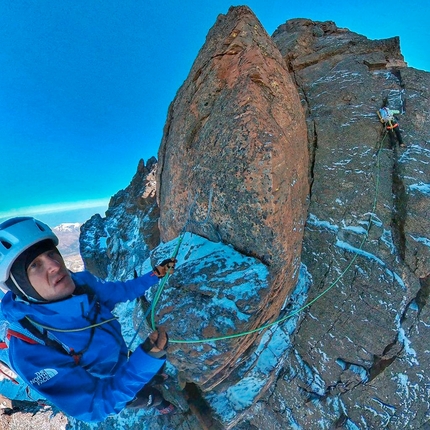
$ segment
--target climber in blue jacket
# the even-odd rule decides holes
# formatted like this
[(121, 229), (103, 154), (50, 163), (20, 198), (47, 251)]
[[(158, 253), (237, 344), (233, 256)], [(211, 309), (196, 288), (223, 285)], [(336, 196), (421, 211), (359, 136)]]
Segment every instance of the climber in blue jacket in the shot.
[(168, 337), (162, 326), (155, 331), (128, 358), (128, 350), (122, 337), (120, 325), (111, 312), (117, 303), (140, 297), (165, 274), (173, 272), (176, 259), (165, 260), (150, 273), (126, 282), (104, 282), (88, 272), (72, 273), (68, 271), (57, 248), (58, 238), (47, 225), (33, 218), (11, 218), (0, 225), (0, 287), (7, 292), (1, 301), (2, 311), (9, 324), (9, 355), (12, 368), (31, 387), (65, 413), (86, 422), (98, 422), (127, 408), (156, 407), (160, 413), (171, 413), (175, 407), (165, 400), (153, 384), (159, 378), (165, 363)]

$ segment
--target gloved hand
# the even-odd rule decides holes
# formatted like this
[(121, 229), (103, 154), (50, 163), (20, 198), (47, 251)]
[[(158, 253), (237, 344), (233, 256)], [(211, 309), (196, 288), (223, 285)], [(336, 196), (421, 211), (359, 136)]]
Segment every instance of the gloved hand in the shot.
[(167, 333), (161, 325), (158, 329), (152, 332), (141, 346), (141, 347), (147, 354), (152, 356), (156, 358), (162, 358), (166, 355), (166, 351), (168, 347), (168, 337)]
[(154, 274), (159, 278), (163, 278), (167, 273), (172, 274), (174, 271), (175, 265), (177, 261), (178, 260), (174, 258), (170, 258), (164, 260), (158, 265), (154, 267)]

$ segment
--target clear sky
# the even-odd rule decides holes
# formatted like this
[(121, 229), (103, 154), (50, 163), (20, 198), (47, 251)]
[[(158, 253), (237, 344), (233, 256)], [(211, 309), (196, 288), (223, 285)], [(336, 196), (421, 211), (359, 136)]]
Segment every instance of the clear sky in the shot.
[[(322, 1), (252, 0), (246, 2), (185, 0), (0, 0), (0, 219), (18, 210), (31, 207), (26, 212), (37, 215), (39, 211), (51, 211), (104, 205), (113, 194), (127, 186), (136, 170), (139, 159), (157, 155), (169, 104), (188, 74), (209, 30), (220, 13), (225, 14), (231, 5), (247, 4), (255, 13), (269, 34), (290, 18), (308, 18), (318, 21), (329, 20), (372, 39), (400, 36), (402, 52), (409, 66), (430, 71), (430, 4), (428, 0), (382, 2), (363, 0), (359, 2)], [(64, 219), (66, 223), (80, 220)]]

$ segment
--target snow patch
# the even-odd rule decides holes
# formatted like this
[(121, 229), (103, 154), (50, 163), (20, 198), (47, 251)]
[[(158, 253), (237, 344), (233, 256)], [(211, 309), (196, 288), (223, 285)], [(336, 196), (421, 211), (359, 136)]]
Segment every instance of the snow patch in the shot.
[(379, 258), (373, 254), (365, 251), (359, 248), (354, 247), (346, 242), (342, 241), (338, 239), (335, 245), (342, 249), (343, 249), (349, 252), (354, 253), (370, 260), (373, 260), (384, 268), (386, 273), (390, 276), (406, 291), (406, 287), (400, 276), (393, 271), (389, 269), (383, 261)]
[(212, 392), (205, 395), (206, 399), (219, 417), (225, 422), (231, 422), (239, 412), (243, 412), (247, 408), (254, 404), (258, 396), (267, 382), (269, 374), (280, 369), (292, 346), (290, 337), (295, 331), (300, 315), (299, 311), (304, 305), (307, 299), (307, 293), (312, 282), (312, 278), (305, 265), (301, 264), (298, 281), (295, 288), (290, 296), (285, 302), (283, 311), (286, 315), (280, 317), (280, 322), (267, 328), (254, 352), (241, 364), (242, 374), (240, 381), (220, 393)]
[(307, 226), (314, 226), (318, 228), (325, 229), (334, 232), (338, 232), (339, 230), (339, 226), (329, 223), (331, 222), (319, 220), (315, 215), (310, 213), (308, 218), (307, 221)]
[(382, 243), (389, 249), (391, 254), (394, 255), (396, 251), (395, 247), (391, 230), (389, 230), (383, 229), (383, 232), (381, 238)]
[(430, 196), (430, 184), (422, 183), (424, 182), (418, 182), (420, 183), (413, 184), (408, 186), (408, 187), (410, 191), (417, 191), (419, 192)]
[(411, 347), (411, 342), (407, 336), (406, 335), (405, 330), (401, 327), (400, 326), (398, 333), (398, 341), (402, 343), (403, 344), (405, 353), (408, 355), (408, 359), (411, 365), (419, 365), (419, 363), (417, 359), (417, 354), (415, 350)]
[(235, 385), (227, 389), (226, 393), (226, 397), (235, 411), (241, 411), (246, 408), (252, 405), (254, 400), (257, 396), (262, 390), (266, 382), (264, 379), (259, 378), (252, 376), (243, 379)]
[(430, 239), (429, 239), (425, 237), (415, 237), (411, 235), (409, 236), (415, 241), (424, 245), (428, 247), (430, 247)]

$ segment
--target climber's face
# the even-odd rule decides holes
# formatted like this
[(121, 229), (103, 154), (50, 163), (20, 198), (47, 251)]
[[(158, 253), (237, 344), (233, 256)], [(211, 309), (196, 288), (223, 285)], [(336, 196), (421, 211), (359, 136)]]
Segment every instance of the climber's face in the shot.
[(63, 299), (71, 295), (75, 289), (75, 285), (65, 265), (62, 257), (57, 250), (49, 250), (36, 257), (30, 264), (27, 269), (27, 274), (29, 281), (35, 290), (47, 301), (55, 301)]

